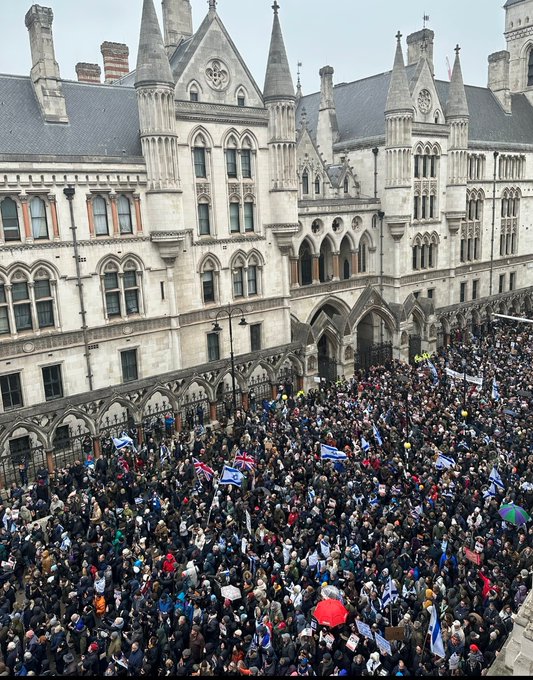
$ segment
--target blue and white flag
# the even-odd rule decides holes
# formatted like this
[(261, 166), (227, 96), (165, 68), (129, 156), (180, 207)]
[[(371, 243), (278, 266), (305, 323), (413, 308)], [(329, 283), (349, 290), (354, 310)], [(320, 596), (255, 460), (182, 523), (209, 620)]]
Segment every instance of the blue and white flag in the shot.
[(375, 424), (373, 424), (373, 434), (376, 441), (379, 447), (380, 446), (381, 447), (383, 443), (382, 437), (381, 436), (379, 430)]
[(383, 592), (382, 599), (382, 604), (383, 608), (394, 602), (398, 599), (399, 595), (397, 587), (395, 583), (389, 575), (388, 582)]
[(436, 368), (432, 362), (431, 362), (428, 358), (427, 363), (430, 369), (433, 382), (433, 385), (437, 385), (439, 382), (439, 377)]
[(485, 499), (489, 498), (496, 497), (497, 493), (497, 490), (494, 484), (495, 483), (491, 483), (490, 487), (486, 490), (483, 493), (483, 498)]
[(505, 486), (501, 477), (496, 467), (494, 466), (489, 476), (489, 480), (497, 487), (504, 491), (505, 487)]
[(452, 458), (447, 456), (440, 452), (435, 464), (438, 470), (447, 469), (451, 468), (455, 466), (455, 460)]
[(225, 485), (232, 484), (236, 486), (241, 487), (244, 476), (241, 471), (235, 468), (225, 465), (223, 469), (221, 477), (219, 481), (219, 485)]
[(423, 508), (421, 504), (418, 505), (413, 508), (412, 508), (410, 513), (414, 520), (419, 520), (424, 513), (423, 512)]
[(492, 399), (499, 402), (500, 396), (498, 384), (495, 377), (493, 378), (492, 389)]
[(460, 449), (467, 451), (470, 451), (470, 447), (466, 441), (461, 441), (457, 446), (458, 451)]
[(131, 437), (130, 437), (123, 431), (120, 438), (112, 438), (114, 446), (118, 450), (129, 446), (132, 447), (134, 446), (134, 443)]
[(492, 441), (493, 443), (493, 440), (488, 434), (483, 437), (484, 444), (489, 445)]
[(428, 631), (430, 635), (430, 648), (432, 653), (442, 658), (445, 658), (445, 653), (440, 624), (436, 605), (431, 606), (432, 611)]
[(370, 445), (366, 439), (362, 436), (361, 437), (361, 446), (364, 452), (367, 453), (370, 449)]
[(348, 458), (346, 453), (338, 450), (334, 447), (325, 444), (321, 444), (321, 459), (326, 460), (332, 460), (336, 461), (345, 460)]

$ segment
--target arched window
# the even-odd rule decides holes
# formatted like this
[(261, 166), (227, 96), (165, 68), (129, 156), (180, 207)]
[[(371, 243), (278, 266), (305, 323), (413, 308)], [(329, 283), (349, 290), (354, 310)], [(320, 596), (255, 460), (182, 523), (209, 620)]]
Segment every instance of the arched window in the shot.
[(204, 137), (199, 134), (195, 141), (195, 145), (193, 148), (193, 156), (195, 177), (198, 178), (203, 179), (207, 178), (206, 153), (206, 145)]
[(368, 265), (368, 249), (366, 241), (361, 241), (359, 245), (358, 256), (358, 273), (366, 273)]
[(255, 227), (255, 220), (254, 218), (255, 208), (253, 200), (248, 197), (243, 204), (244, 212), (244, 220), (245, 232), (253, 232)]
[(237, 94), (237, 105), (240, 107), (245, 107), (246, 103), (245, 94), (243, 90), (239, 90)]
[(100, 196), (94, 196), (92, 203), (93, 215), (96, 235), (108, 235), (109, 233), (107, 207), (106, 200)]
[(210, 235), (211, 231), (210, 226), (210, 204), (206, 198), (199, 199), (198, 206), (199, 236)]
[(307, 171), (304, 171), (303, 175), (302, 176), (302, 191), (303, 195), (308, 195), (309, 193), (309, 176)]
[(129, 198), (124, 195), (120, 195), (117, 202), (119, 223), (119, 229), (121, 234), (131, 234), (133, 230), (131, 212), (131, 204)]
[(237, 178), (237, 146), (236, 141), (233, 137), (228, 140), (227, 146), (225, 152), (226, 159), (226, 163), (227, 177), (232, 179)]
[(207, 270), (202, 273), (202, 282), (203, 302), (206, 303), (215, 302), (215, 278), (213, 270)]
[(301, 286), (312, 284), (312, 260), (310, 247), (306, 241), (299, 248), (300, 279), (299, 282)]
[(344, 193), (348, 193), (349, 191), (349, 181), (347, 176), (346, 178), (345, 176), (343, 185)]
[(26, 272), (16, 270), (10, 277), (10, 291), (6, 286), (4, 282), (0, 281), (0, 334), (18, 333), (30, 330), (52, 328), (56, 326), (54, 310), (55, 306), (53, 281), (50, 273), (45, 268), (40, 268), (31, 282)]
[(46, 211), (46, 207), (45, 202), (40, 198), (35, 196), (29, 201), (33, 239), (48, 239), (48, 231)]
[(141, 283), (140, 282), (142, 273), (137, 263), (133, 260), (128, 260), (122, 268), (115, 262), (109, 262), (102, 268), (102, 286), (103, 290), (105, 315), (108, 319), (129, 317), (141, 313), (142, 309)]
[(320, 194), (321, 186), (320, 177), (317, 175), (315, 178), (314, 188), (315, 192), (315, 194)]
[(21, 241), (17, 205), (13, 199), (7, 197), (0, 203), (0, 209), (2, 221), (3, 235), (5, 241)]
[(532, 48), (529, 53), (528, 62), (527, 85), (528, 87), (533, 86), (533, 48)]
[(351, 269), (349, 260), (346, 257), (343, 262), (343, 279), (346, 280), (350, 278), (351, 274)]
[(189, 91), (190, 101), (193, 102), (198, 102), (199, 100), (199, 94), (198, 89), (196, 85), (192, 85)]

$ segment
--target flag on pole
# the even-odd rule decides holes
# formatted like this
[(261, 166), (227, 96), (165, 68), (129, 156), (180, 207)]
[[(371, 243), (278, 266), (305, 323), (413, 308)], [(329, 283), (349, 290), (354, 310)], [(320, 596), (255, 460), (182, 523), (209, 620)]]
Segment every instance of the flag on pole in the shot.
[(494, 465), (488, 479), (497, 487), (502, 490), (504, 490), (505, 486), (501, 477), (496, 467)]
[(241, 488), (244, 477), (244, 475), (237, 469), (229, 466), (225, 464), (219, 482), (220, 485), (227, 485), (232, 484)]
[(364, 452), (367, 453), (370, 449), (370, 445), (366, 439), (362, 436), (361, 437), (361, 446)]
[(397, 587), (395, 583), (389, 575), (388, 582), (383, 592), (382, 599), (382, 604), (384, 609), (390, 603), (394, 603), (398, 599), (399, 595)]
[(447, 469), (451, 468), (455, 466), (455, 460), (452, 458), (447, 456), (440, 452), (435, 464), (438, 470)]
[(112, 438), (114, 446), (118, 450), (129, 446), (134, 448), (134, 443), (131, 437), (128, 436), (126, 432), (123, 431), (120, 438)]
[(485, 499), (489, 498), (496, 497), (497, 493), (497, 490), (494, 484), (495, 483), (491, 483), (490, 487), (486, 490), (483, 493), (483, 498)]
[(202, 475), (205, 477), (206, 481), (210, 481), (214, 475), (214, 470), (205, 463), (195, 458), (193, 458), (194, 467), (196, 472), (198, 476)]
[(432, 362), (428, 359), (427, 362), (431, 372), (433, 383), (434, 386), (438, 384), (439, 384), (439, 377), (436, 368)]
[(381, 447), (383, 443), (379, 430), (375, 424), (373, 424), (373, 434), (376, 441), (379, 447), (380, 446)]
[(498, 384), (495, 377), (493, 378), (492, 389), (492, 399), (499, 402), (500, 396)]
[(443, 642), (440, 623), (438, 618), (437, 607), (433, 604), (431, 608), (432, 609), (428, 632), (430, 635), (430, 648), (432, 653), (442, 658), (445, 658), (444, 644)]
[(338, 450), (334, 447), (325, 444), (321, 444), (321, 459), (326, 460), (340, 461), (341, 460), (347, 460), (347, 454), (343, 452)]
[(245, 452), (239, 452), (235, 455), (234, 466), (237, 468), (249, 471), (255, 470), (255, 460), (253, 456)]

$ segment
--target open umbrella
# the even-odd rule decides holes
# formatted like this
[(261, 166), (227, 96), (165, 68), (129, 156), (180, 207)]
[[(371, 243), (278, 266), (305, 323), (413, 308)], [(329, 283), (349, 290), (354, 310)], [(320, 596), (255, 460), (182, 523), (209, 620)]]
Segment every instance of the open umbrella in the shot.
[(313, 615), (320, 625), (334, 627), (345, 623), (348, 615), (348, 611), (340, 601), (335, 599), (326, 599), (319, 602), (315, 609)]
[(525, 510), (519, 506), (512, 503), (502, 505), (498, 511), (500, 515), (505, 521), (519, 526), (528, 522), (531, 518)]
[(334, 586), (327, 585), (322, 587), (320, 591), (320, 595), (322, 599), (331, 599), (342, 600), (342, 595), (338, 588)]
[(221, 588), (220, 592), (223, 597), (232, 601), (240, 599), (242, 597), (240, 589), (232, 585), (228, 585)]

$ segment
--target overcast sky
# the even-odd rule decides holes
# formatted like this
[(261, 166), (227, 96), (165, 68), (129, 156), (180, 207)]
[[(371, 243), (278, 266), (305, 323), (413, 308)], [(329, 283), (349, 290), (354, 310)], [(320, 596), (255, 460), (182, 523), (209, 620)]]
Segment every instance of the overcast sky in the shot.
[[(374, 0), (370, 2), (359, 0), (278, 0), (283, 33), (295, 83), (298, 60), (302, 62), (301, 77), (304, 94), (317, 91), (319, 87), (318, 70), (327, 63), (334, 67), (334, 83), (351, 81), (390, 69), (393, 61), (396, 31), (400, 30), (405, 38), (410, 33), (422, 28), (423, 14), (430, 15), (429, 27), (435, 31), (435, 71), (437, 78), (447, 79), (446, 56), (453, 63), (455, 44), (460, 43), (464, 79), (467, 84), (485, 86), (487, 79), (487, 55), (505, 48), (503, 0)], [(130, 47), (130, 69), (135, 68), (142, 0), (40, 0), (40, 4), (52, 7), (54, 14), (53, 28), (56, 57), (63, 78), (76, 80), (75, 63), (80, 62), (102, 63), (100, 45), (103, 41), (124, 42)], [(272, 23), (272, 0), (218, 0), (217, 11), (262, 90)], [(31, 1), (19, 0), (0, 0), (0, 23), (3, 28), (0, 44), (0, 72), (27, 75), (31, 67), (29, 40), (23, 19)], [(192, 0), (194, 29), (198, 27), (208, 9), (208, 0)], [(161, 0), (155, 0), (156, 8), (161, 19)]]

